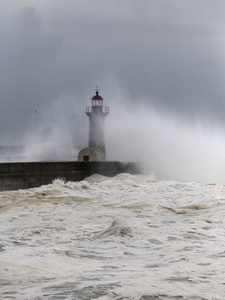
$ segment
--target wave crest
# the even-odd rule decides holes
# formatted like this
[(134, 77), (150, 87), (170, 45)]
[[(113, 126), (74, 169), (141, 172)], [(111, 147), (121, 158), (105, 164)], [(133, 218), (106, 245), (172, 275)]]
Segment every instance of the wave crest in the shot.
[(127, 236), (132, 237), (132, 232), (130, 227), (124, 226), (117, 220), (114, 220), (110, 226), (105, 230), (101, 231), (95, 235), (92, 239), (92, 240), (101, 239), (106, 239), (106, 238), (115, 236), (118, 237), (125, 237)]

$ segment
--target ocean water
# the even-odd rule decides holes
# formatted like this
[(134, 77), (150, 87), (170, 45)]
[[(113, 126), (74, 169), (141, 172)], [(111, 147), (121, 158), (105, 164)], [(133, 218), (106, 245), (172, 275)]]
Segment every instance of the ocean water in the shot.
[(0, 299), (77, 299), (81, 300), (96, 299), (133, 299), (137, 300), (168, 299), (225, 299), (225, 186), (211, 183), (162, 181), (146, 175), (120, 174), (112, 178), (94, 175), (80, 182), (65, 182), (57, 178), (52, 184), (33, 189), (0, 193)]

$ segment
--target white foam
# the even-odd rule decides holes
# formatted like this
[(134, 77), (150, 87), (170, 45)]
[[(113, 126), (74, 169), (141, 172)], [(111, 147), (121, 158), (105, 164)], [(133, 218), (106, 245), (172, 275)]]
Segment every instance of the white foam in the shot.
[(224, 223), (225, 189), (223, 185), (194, 182), (186, 183), (154, 180), (151, 176), (120, 174), (112, 178), (95, 175), (80, 182), (65, 182), (59, 179), (48, 185), (33, 189), (0, 193), (0, 220), (1, 224), (0, 237), (0, 278), (6, 282), (1, 287), (1, 294), (10, 295), (20, 299), (38, 299), (49, 293), (52, 298), (60, 291), (69, 299), (76, 294), (85, 297), (88, 288), (90, 293), (99, 293), (105, 299), (115, 296), (138, 300), (144, 295), (159, 296), (163, 299), (173, 298), (180, 295), (189, 299), (196, 297), (211, 299), (223, 299), (224, 279), (222, 271), (225, 266), (224, 259)]

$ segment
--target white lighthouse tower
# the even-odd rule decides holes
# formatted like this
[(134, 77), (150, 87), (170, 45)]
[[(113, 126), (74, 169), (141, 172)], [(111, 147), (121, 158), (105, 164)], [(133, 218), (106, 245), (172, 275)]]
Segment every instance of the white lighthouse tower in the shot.
[(103, 98), (99, 94), (99, 90), (97, 86), (96, 90), (96, 94), (91, 98), (91, 106), (86, 106), (86, 113), (89, 118), (89, 148), (86, 148), (80, 151), (78, 155), (78, 161), (101, 161), (105, 160), (105, 118), (109, 112), (109, 106), (103, 106)]
[(104, 135), (105, 127), (105, 117), (108, 115), (109, 111), (109, 107), (107, 106), (103, 106), (103, 99), (99, 94), (99, 90), (97, 86), (96, 91), (96, 95), (92, 97), (91, 102), (92, 100), (92, 105), (86, 107), (86, 113), (89, 118), (89, 147), (92, 148), (97, 148), (101, 150), (105, 153), (105, 133)]

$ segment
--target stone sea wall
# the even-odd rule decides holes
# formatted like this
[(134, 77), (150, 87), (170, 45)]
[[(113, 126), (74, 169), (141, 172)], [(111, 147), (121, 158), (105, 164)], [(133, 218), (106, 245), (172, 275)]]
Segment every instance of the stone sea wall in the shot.
[(114, 176), (120, 173), (126, 173), (137, 174), (141, 172), (140, 167), (137, 163), (129, 162), (131, 163), (113, 162), (79, 162), (29, 162), (7, 163), (0, 163), (0, 191), (23, 189), (31, 188), (52, 183), (53, 179), (61, 178), (67, 181), (79, 181), (93, 174), (99, 174), (107, 176)]

